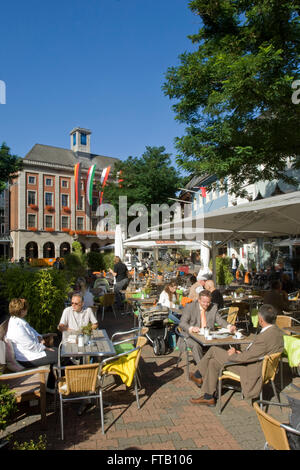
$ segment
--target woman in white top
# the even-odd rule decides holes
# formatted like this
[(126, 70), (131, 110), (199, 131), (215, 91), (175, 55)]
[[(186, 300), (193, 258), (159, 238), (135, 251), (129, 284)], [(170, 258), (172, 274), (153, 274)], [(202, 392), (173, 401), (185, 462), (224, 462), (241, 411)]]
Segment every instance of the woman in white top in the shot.
[(176, 296), (176, 291), (177, 285), (174, 281), (167, 284), (164, 289), (161, 293), (158, 302), (160, 304), (163, 306), (170, 308), (175, 308), (175, 304), (177, 299)]
[(57, 348), (49, 348), (45, 346), (45, 341), (40, 334), (25, 321), (24, 317), (26, 316), (28, 309), (28, 302), (24, 299), (12, 299), (9, 304), (9, 309), (10, 317), (6, 337), (12, 344), (14, 351), (16, 360), (26, 368), (38, 367), (39, 366), (58, 363), (57, 362), (58, 353)]

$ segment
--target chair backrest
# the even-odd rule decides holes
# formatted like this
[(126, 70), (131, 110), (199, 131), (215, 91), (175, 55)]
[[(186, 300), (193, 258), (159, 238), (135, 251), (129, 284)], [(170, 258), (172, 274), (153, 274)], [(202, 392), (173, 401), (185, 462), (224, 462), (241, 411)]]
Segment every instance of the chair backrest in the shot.
[(100, 297), (100, 301), (101, 305), (105, 307), (112, 306), (114, 303), (114, 294), (112, 293), (107, 293), (103, 295), (105, 296)]
[(266, 355), (263, 360), (262, 369), (262, 373), (263, 383), (265, 384), (269, 382), (269, 380), (274, 380), (275, 375), (277, 371), (280, 358), (282, 353), (280, 351), (279, 353), (269, 354), (271, 355)]
[(139, 336), (137, 342), (136, 347), (140, 348), (137, 355), (135, 363), (135, 368), (137, 369), (141, 354), (141, 353), (142, 348), (146, 345), (147, 341), (147, 338), (144, 336)]
[(236, 321), (239, 310), (239, 309), (240, 308), (231, 306), (230, 308), (229, 306), (227, 317), (227, 322), (230, 324), (234, 325)]
[(276, 325), (280, 328), (291, 327), (292, 325), (292, 317), (287, 316), (283, 315), (277, 315), (276, 320)]
[(94, 392), (96, 388), (98, 372), (99, 370), (99, 363), (94, 363), (96, 364), (91, 364), (71, 366), (67, 366), (65, 369), (65, 374), (67, 389), (67, 393), (77, 393)]
[(285, 429), (280, 427), (280, 423), (275, 419), (269, 415), (259, 407), (259, 405), (255, 402), (253, 406), (256, 412), (259, 422), (267, 443), (276, 450), (290, 450), (290, 448)]

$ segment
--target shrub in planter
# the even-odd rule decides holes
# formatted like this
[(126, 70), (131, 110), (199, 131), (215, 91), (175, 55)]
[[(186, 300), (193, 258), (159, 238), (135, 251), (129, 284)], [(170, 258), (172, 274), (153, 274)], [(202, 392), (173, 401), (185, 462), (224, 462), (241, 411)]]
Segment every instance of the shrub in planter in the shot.
[(5, 430), (12, 416), (16, 411), (17, 410), (16, 399), (14, 393), (5, 385), (0, 384), (0, 429), (1, 431)]
[(103, 269), (106, 271), (110, 270), (109, 269), (109, 268), (113, 268), (114, 264), (114, 257), (115, 257), (114, 253), (104, 253), (103, 255), (102, 253), (103, 265)]
[(9, 302), (13, 298), (27, 298), (29, 305), (29, 309), (26, 318), (30, 325), (40, 333), (55, 332), (62, 312), (64, 308), (64, 303), (68, 295), (70, 289), (70, 285), (63, 271), (53, 270), (52, 268), (44, 269), (40, 269), (34, 272), (17, 266), (1, 273), (1, 279), (2, 291)]
[[(216, 284), (220, 286), (225, 286), (230, 284), (233, 280), (233, 275), (232, 275), (230, 266), (231, 258), (227, 257), (221, 257), (223, 256), (219, 257), (216, 257)], [(210, 269), (212, 269), (212, 260), (210, 260), (209, 267), (210, 265)]]

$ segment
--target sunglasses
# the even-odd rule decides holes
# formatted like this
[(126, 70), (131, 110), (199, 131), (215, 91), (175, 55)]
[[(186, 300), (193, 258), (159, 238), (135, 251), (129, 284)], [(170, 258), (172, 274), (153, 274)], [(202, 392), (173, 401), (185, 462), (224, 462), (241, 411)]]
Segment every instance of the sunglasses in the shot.
[(81, 305), (81, 302), (77, 303), (75, 302), (71, 302), (72, 305)]

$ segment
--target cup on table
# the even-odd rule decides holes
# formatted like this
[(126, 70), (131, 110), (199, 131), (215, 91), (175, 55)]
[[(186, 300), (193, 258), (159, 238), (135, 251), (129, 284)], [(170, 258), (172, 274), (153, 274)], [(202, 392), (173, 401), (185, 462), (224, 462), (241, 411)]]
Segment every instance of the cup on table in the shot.
[(235, 337), (237, 339), (241, 339), (243, 336), (241, 332), (237, 331), (236, 330)]

